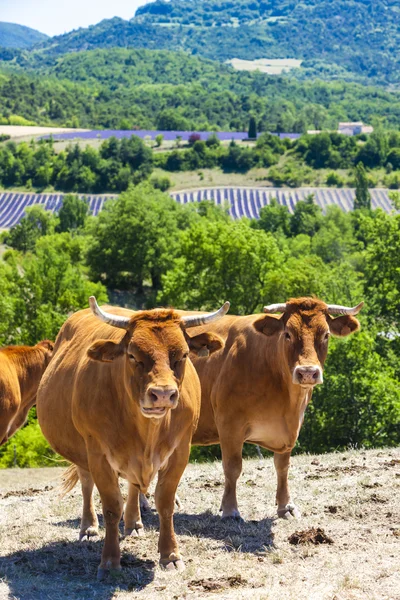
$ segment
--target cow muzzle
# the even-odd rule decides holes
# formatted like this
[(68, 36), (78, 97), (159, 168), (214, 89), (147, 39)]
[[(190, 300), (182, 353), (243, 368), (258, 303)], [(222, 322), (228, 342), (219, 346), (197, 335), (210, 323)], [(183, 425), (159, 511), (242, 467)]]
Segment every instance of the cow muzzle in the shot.
[(144, 415), (150, 418), (161, 418), (166, 414), (168, 410), (176, 408), (179, 398), (179, 392), (177, 388), (172, 386), (153, 386), (148, 388), (145, 396), (145, 400), (141, 408)]
[(323, 383), (323, 375), (321, 367), (316, 365), (302, 366), (299, 365), (295, 367), (293, 374), (293, 383), (308, 387)]

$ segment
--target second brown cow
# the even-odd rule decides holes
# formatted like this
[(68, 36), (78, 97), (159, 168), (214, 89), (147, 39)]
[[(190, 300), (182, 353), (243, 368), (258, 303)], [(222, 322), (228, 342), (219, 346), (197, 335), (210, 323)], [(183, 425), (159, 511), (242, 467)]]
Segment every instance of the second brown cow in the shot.
[[(327, 355), (329, 335), (344, 337), (358, 330), (360, 326), (355, 316), (362, 308), (362, 303), (353, 308), (327, 304), (314, 298), (298, 298), (281, 304), (264, 307), (267, 315), (227, 316), (207, 329), (217, 334), (224, 340), (226, 346), (206, 360), (194, 356), (193, 361), (201, 382), (202, 400), (200, 419), (192, 444), (197, 445), (221, 444), (225, 484), (221, 507), (223, 517), (240, 517), (236, 494), (236, 485), (242, 469), (242, 450), (244, 442), (250, 442), (272, 451), (277, 474), (277, 489), (276, 500), (279, 517), (296, 516), (300, 513), (291, 500), (288, 484), (288, 471), (291, 452), (297, 440), (303, 421), (305, 410), (310, 401), (314, 386), (322, 383), (324, 363)], [(196, 334), (202, 333), (202, 328), (196, 328)], [(282, 313), (278, 317), (270, 313)]]

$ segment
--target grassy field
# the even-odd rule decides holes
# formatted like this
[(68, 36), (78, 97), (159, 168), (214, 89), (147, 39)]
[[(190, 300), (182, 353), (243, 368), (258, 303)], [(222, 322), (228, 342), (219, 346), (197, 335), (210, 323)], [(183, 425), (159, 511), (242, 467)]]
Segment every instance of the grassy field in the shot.
[[(27, 600), (148, 599), (215, 598), (264, 600), (400, 600), (399, 546), (400, 537), (400, 448), (384, 451), (356, 451), (319, 456), (299, 456), (294, 458), (290, 476), (293, 497), (304, 514), (300, 520), (279, 520), (274, 517), (275, 476), (271, 459), (246, 461), (239, 488), (239, 504), (245, 522), (223, 521), (217, 515), (222, 492), (222, 464), (189, 465), (178, 490), (183, 506), (175, 515), (175, 526), (186, 565), (185, 572), (168, 574), (157, 567), (158, 518), (155, 512), (144, 513), (146, 536), (141, 538), (121, 538), (123, 571), (106, 583), (96, 583), (96, 575), (104, 534), (101, 528), (101, 539), (82, 543), (77, 542), (81, 499), (78, 488), (61, 500), (57, 490), (61, 469), (0, 470), (0, 598)], [(332, 543), (315, 544), (311, 542), (295, 545), (287, 539), (296, 532), (305, 531), (309, 534), (312, 528), (321, 528)], [(100, 514), (100, 503), (97, 496), (97, 506)]]
[(256, 71), (273, 75), (279, 75), (284, 72), (288, 72), (294, 68), (298, 68), (302, 65), (302, 60), (292, 59), (268, 59), (266, 58), (253, 60), (253, 61), (234, 58), (230, 60), (226, 61), (237, 70)]

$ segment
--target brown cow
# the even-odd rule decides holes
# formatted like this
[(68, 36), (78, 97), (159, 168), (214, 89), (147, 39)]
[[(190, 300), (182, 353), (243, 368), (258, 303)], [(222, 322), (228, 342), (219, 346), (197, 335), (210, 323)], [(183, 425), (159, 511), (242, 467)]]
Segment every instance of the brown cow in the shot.
[(43, 374), (52, 356), (53, 343), (47, 340), (38, 343), (35, 347), (23, 346), (10, 346), (0, 349), (0, 446), (6, 443), (11, 436), (25, 423), (29, 410), (35, 403), (37, 390)]
[[(139, 492), (145, 493), (155, 475), (159, 472), (155, 498), (160, 520), (159, 552), (161, 565), (168, 569), (183, 568), (173, 527), (173, 515), (175, 492), (188, 460), (192, 435), (197, 424), (200, 408), (200, 386), (197, 374), (188, 356), (189, 352), (210, 353), (220, 349), (224, 343), (217, 335), (204, 332), (190, 338), (187, 328), (214, 321), (227, 313), (229, 302), (217, 312), (209, 315), (181, 317), (176, 311), (160, 309), (134, 313), (124, 309), (112, 309), (107, 313), (98, 307), (95, 298), (90, 298), (91, 309), (78, 312), (68, 319), (62, 328), (56, 341), (53, 359), (38, 391), (37, 410), (40, 425), (45, 436), (56, 451), (77, 466), (84, 498), (81, 537), (95, 533), (98, 525), (91, 492), (95, 483), (100, 493), (106, 527), (106, 534), (98, 576), (101, 580), (109, 569), (120, 569), (118, 529), (123, 510), (123, 503), (118, 481), (120, 475), (129, 481), (128, 508), (125, 512), (125, 534), (139, 535), (143, 527), (139, 507)], [(73, 467), (70, 471), (71, 486), (76, 480)]]
[[(225, 347), (207, 360), (200, 358), (193, 359), (202, 386), (202, 400), (199, 424), (193, 439), (193, 445), (221, 444), (225, 482), (225, 487), (221, 508), (223, 517), (240, 517), (236, 496), (236, 485), (242, 469), (242, 448), (244, 442), (254, 443), (274, 452), (274, 460), (278, 481), (276, 499), (279, 517), (299, 516), (299, 511), (291, 501), (288, 485), (288, 471), (291, 452), (297, 440), (307, 406), (311, 399), (313, 387), (323, 382), (323, 368), (327, 353), (329, 335), (344, 337), (356, 331), (361, 327), (354, 316), (361, 310), (363, 303), (354, 308), (330, 305), (313, 298), (290, 299), (286, 304), (268, 306), (263, 310), (267, 313), (280, 312), (280, 317), (271, 315), (227, 316), (207, 330), (218, 334), (225, 342)], [(341, 314), (336, 318), (331, 318), (331, 314)], [(201, 333), (202, 328), (197, 328), (195, 333)]]

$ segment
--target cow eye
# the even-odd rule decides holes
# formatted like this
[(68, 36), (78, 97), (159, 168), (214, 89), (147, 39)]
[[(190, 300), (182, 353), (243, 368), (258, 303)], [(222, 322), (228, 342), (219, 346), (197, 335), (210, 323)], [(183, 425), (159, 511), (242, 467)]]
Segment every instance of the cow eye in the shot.
[(143, 363), (137, 360), (133, 354), (129, 353), (128, 356), (129, 359), (136, 365), (144, 366), (143, 365)]
[(328, 341), (330, 336), (330, 332), (326, 332), (324, 338), (325, 341)]
[(291, 340), (291, 336), (289, 332), (285, 332), (285, 338), (288, 342), (289, 341)]

